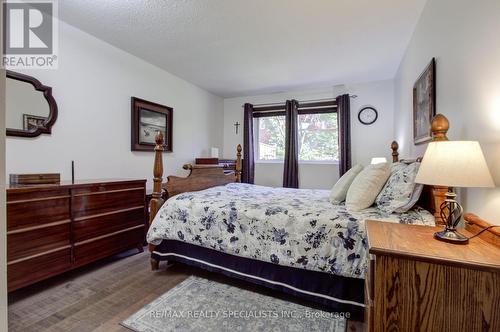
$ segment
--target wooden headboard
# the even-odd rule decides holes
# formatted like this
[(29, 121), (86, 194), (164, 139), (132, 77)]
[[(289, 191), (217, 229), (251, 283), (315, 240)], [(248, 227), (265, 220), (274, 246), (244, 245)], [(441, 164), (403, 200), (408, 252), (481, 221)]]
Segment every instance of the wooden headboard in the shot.
[[(423, 208), (431, 212), (434, 216), (437, 224), (444, 225), (444, 221), (440, 215), (440, 205), (445, 201), (445, 195), (449, 188), (444, 186), (433, 186), (425, 185), (421, 196), (417, 204)], [(433, 141), (448, 141), (447, 134), (449, 128), (449, 121), (443, 114), (437, 114), (432, 121), (431, 126)], [(414, 159), (400, 159), (398, 150), (400, 145), (395, 141), (391, 145), (393, 162), (408, 162), (421, 161), (423, 157), (412, 158)]]

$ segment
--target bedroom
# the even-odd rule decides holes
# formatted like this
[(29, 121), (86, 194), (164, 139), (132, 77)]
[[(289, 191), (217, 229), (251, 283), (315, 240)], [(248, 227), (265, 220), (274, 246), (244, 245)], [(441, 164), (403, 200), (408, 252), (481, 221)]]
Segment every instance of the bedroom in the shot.
[[(369, 223), (364, 219), (388, 219), (373, 206), (359, 212), (341, 210), (327, 199), (343, 172), (358, 164), (375, 170), (386, 166), (371, 165), (373, 158), (384, 158), (388, 168), (394, 160), (423, 158), (428, 146), (446, 146), (425, 136), (422, 144), (413, 136), (416, 117), (430, 133), (431, 119), (414, 116), (414, 87), (424, 70), (435, 75), (435, 103), (429, 98), (431, 113), (444, 115), (450, 123), (446, 134), (451, 142), (478, 141), (484, 157), (454, 160), (441, 154), (422, 159), (419, 181), (426, 184), (421, 204), (439, 221), (439, 206), (447, 190), (429, 191), (431, 185), (453, 185), (460, 201), (474, 226), (460, 222), (460, 232), (471, 236), (487, 224), (499, 225), (500, 190), (476, 187), (500, 183), (500, 46), (495, 42), (500, 26), (500, 2), (491, 0), (474, 3), (465, 0), (359, 1), (210, 1), (63, 1), (45, 1), (53, 6), (53, 51), (56, 67), (24, 68), (10, 61), (9, 75), (2, 68), (2, 128), (11, 128), (2, 139), (2, 181), (56, 181), (50, 184), (8, 185), (2, 203), (1, 291), (1, 330), (34, 331), (144, 330), (155, 322), (155, 331), (174, 330), (176, 322), (186, 330), (273, 330), (386, 330), (388, 325), (401, 330), (476, 330), (476, 318), (482, 315), (488, 330), (498, 330), (500, 306), (498, 228), (491, 228), (462, 246), (433, 239), (434, 228), (394, 223)], [(228, 217), (210, 218), (198, 204), (200, 217), (171, 216), (164, 230), (148, 232), (176, 238), (173, 246), (153, 254), (153, 272), (145, 239), (147, 203), (152, 200), (154, 218), (160, 191), (163, 196), (169, 191), (194, 200), (217, 202), (217, 195), (222, 211), (208, 206), (208, 212)], [(18, 128), (8, 122), (14, 81), (32, 87), (16, 73), (26, 75), (51, 88), (54, 103), (44, 101), (45, 118), (36, 137), (23, 137), (16, 131), (35, 133), (38, 125), (35, 111), (21, 112), (32, 116), (29, 124), (18, 114)], [(399, 288), (398, 298), (390, 302), (381, 283), (397, 262), (422, 269), (436, 267), (437, 273), (468, 271), (474, 276), (447, 279), (452, 287), (427, 278), (422, 288)], [(162, 217), (190, 203), (173, 197), (163, 204), (153, 227), (163, 227)], [(224, 192), (210, 186), (247, 179), (253, 167), (255, 184), (274, 190), (229, 183)], [(155, 128), (166, 128), (164, 151), (153, 152)], [(375, 189), (366, 190), (372, 205), (391, 175), (386, 170)], [(299, 211), (321, 214), (316, 223), (289, 221)], [(381, 268), (388, 251), (402, 250), (413, 250), (413, 257), (391, 256), (392, 267)], [(291, 144), (306, 126), (318, 140)], [(344, 223), (325, 220), (354, 213), (356, 231)], [(426, 298), (427, 291), (435, 295), (426, 306), (406, 300), (415, 296)], [(440, 138), (446, 122), (441, 118), (434, 129)], [(236, 233), (225, 232), (236, 212)], [(455, 309), (456, 295), (464, 305), (478, 310)], [(354, 263), (345, 266), (332, 260), (345, 261), (353, 253)], [(325, 238), (317, 231), (323, 223), (330, 232)], [(156, 311), (144, 315), (144, 307), (153, 302)], [(187, 235), (203, 222), (204, 233)], [(156, 166), (156, 189), (152, 169), (162, 160), (163, 170)], [(454, 173), (461, 182), (445, 183)], [(431, 263), (421, 258), (433, 250)], [(254, 309), (236, 310), (241, 303)], [(213, 232), (224, 226), (223, 237)], [(374, 263), (375, 276), (366, 273)], [(457, 156), (464, 152), (464, 145), (457, 147)], [(253, 219), (271, 227), (255, 226)], [(237, 156), (237, 145), (242, 145), (241, 158)], [(278, 124), (270, 133), (266, 124)], [(438, 318), (452, 310), (448, 320)], [(204, 166), (195, 163), (216, 163), (220, 165)], [(365, 223), (379, 228), (365, 230)], [(372, 236), (379, 236), (376, 250)], [(242, 254), (246, 245), (253, 253)], [(339, 223), (342, 233), (332, 231)], [(11, 58), (20, 55), (4, 51)], [(309, 154), (300, 151), (307, 145)], [(333, 273), (323, 271), (335, 266)]]

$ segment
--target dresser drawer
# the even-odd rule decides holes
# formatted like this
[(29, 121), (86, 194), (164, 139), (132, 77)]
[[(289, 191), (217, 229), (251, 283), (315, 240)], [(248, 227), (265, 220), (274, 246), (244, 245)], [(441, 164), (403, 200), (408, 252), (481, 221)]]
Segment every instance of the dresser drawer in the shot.
[[(43, 224), (70, 220), (70, 200), (69, 191), (64, 192), (58, 192), (57, 195), (31, 199), (18, 199), (7, 202), (7, 231), (21, 229), (27, 227), (38, 226)], [(23, 198), (19, 196), (15, 198)]]
[(26, 188), (7, 189), (7, 202), (22, 201), (34, 201), (38, 199), (47, 199), (52, 197), (69, 196), (70, 192), (69, 188), (37, 188), (32, 187)]
[(131, 189), (145, 189), (145, 181), (125, 181), (127, 182), (111, 183), (100, 183), (85, 185), (87, 186), (76, 187), (72, 189), (72, 194), (77, 195), (94, 193), (105, 192), (113, 192), (118, 193), (122, 191), (128, 191)]
[(75, 218), (73, 226), (73, 238), (75, 242), (78, 242), (108, 234), (135, 226), (145, 224), (145, 210), (143, 206), (135, 207), (111, 212), (98, 215)]
[(66, 271), (71, 268), (71, 248), (68, 246), (52, 252), (25, 260), (8, 264), (7, 268), (8, 288), (11, 291), (44, 279), (49, 277)]
[(87, 216), (91, 216), (134, 207), (144, 207), (145, 201), (145, 191), (144, 187), (134, 187), (126, 189), (120, 189), (120, 191), (101, 191), (97, 192), (73, 194), (72, 199), (73, 217), (76, 219)]
[(135, 226), (120, 232), (113, 233), (97, 238), (75, 243), (74, 248), (74, 257), (76, 266), (83, 265), (96, 260), (106, 257), (135, 246), (142, 249), (142, 247), (144, 236), (144, 224), (142, 225)]
[(20, 259), (45, 252), (58, 248), (70, 245), (70, 221), (64, 221), (47, 227), (33, 227), (32, 229), (28, 228), (20, 231), (11, 231), (7, 233), (7, 258), (8, 262), (14, 261)]

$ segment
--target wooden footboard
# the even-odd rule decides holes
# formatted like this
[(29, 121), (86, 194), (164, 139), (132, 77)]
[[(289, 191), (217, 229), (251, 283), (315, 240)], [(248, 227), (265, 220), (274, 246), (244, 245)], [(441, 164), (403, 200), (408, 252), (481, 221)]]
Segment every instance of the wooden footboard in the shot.
[[(183, 168), (191, 172), (187, 177), (169, 176), (167, 183), (163, 183), (163, 158), (162, 154), (164, 150), (163, 146), (164, 138), (162, 133), (158, 132), (155, 137), (156, 146), (154, 147), (155, 155), (153, 171), (154, 176), (153, 181), (153, 189), (152, 198), (150, 202), (150, 223), (153, 221), (164, 201), (163, 197), (169, 197), (186, 192), (197, 191), (234, 182), (241, 182), (241, 174), (242, 168), (241, 153), (242, 149), (241, 145), (237, 145), (237, 154), (235, 171), (228, 174), (225, 173), (223, 167), (218, 165), (196, 165), (186, 164)], [(153, 270), (158, 268), (158, 262), (153, 260), (150, 262)], [(155, 245), (149, 245), (149, 251), (154, 251)], [(162, 195), (164, 190), (167, 195)]]
[(167, 193), (167, 197), (171, 197), (186, 192), (199, 191), (213, 187), (235, 182), (241, 182), (241, 153), (242, 149), (241, 145), (237, 145), (237, 155), (235, 171), (227, 174), (224, 171), (223, 166), (217, 165), (200, 165), (184, 164), (183, 169), (191, 171), (187, 177), (169, 176), (167, 183), (163, 184), (163, 188)]

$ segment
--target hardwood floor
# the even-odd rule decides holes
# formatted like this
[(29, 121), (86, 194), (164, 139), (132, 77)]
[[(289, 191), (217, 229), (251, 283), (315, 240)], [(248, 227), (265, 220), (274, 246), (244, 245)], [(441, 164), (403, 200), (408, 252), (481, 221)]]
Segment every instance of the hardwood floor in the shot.
[[(55, 277), (9, 294), (9, 331), (20, 331), (24, 332), (35, 331), (55, 331), (62, 332), (73, 331), (82, 332), (89, 331), (112, 332), (129, 330), (119, 325), (119, 323), (191, 275), (195, 275), (293, 301), (306, 304), (284, 294), (208, 272), (178, 264), (165, 268), (161, 266), (160, 271), (151, 272), (148, 252), (136, 254), (133, 250), (125, 253)], [(365, 325), (357, 322), (349, 322), (348, 331), (362, 331)]]

